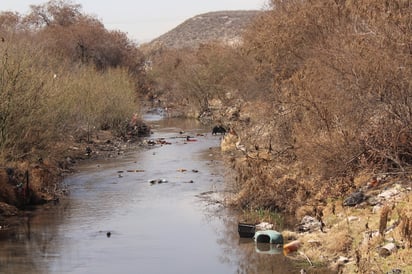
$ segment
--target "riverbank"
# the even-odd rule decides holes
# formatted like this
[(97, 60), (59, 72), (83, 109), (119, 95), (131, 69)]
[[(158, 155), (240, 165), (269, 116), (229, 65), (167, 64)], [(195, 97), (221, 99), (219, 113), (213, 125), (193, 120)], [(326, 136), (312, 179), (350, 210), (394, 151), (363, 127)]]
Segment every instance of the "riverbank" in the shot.
[(412, 273), (411, 233), (412, 229), (412, 207), (409, 202), (412, 197), (412, 178), (408, 172), (388, 172), (369, 169), (363, 169), (346, 176), (343, 175), (329, 178), (311, 173), (308, 165), (314, 164), (300, 161), (296, 152), (299, 148), (291, 146), (276, 147), (270, 142), (271, 134), (269, 126), (262, 126), (262, 117), (256, 105), (246, 103), (237, 110), (237, 116), (229, 115), (223, 116), (218, 114), (224, 112), (220, 109), (210, 116), (219, 118), (219, 122), (231, 129), (223, 139), (221, 146), (227, 166), (233, 175), (230, 181), (234, 193), (226, 201), (228, 206), (243, 212), (238, 219), (255, 223), (263, 221), (273, 223), (276, 229), (280, 229), (282, 221), (276, 218), (280, 215), (287, 216), (291, 223), (298, 224), (293, 229), (282, 231), (288, 241), (300, 241), (300, 246), (298, 252), (287, 254), (300, 260), (308, 271), (317, 271), (312, 266), (321, 265), (329, 267), (332, 272), (346, 273), (374, 271), (378, 273)]
[[(288, 188), (281, 188), (279, 194), (273, 189), (276, 179), (269, 180), (264, 186), (254, 184), (242, 189), (236, 178), (243, 175), (236, 172), (232, 182), (236, 190), (226, 201), (228, 206), (240, 210), (239, 220), (248, 223), (267, 222), (274, 225), (274, 229), (279, 231), (284, 235), (285, 243), (296, 242), (300, 243), (296, 252), (287, 253), (286, 255), (301, 262), (302, 268), (311, 273), (316, 273), (319, 266), (328, 267), (332, 273), (382, 273), (412, 273), (411, 233), (412, 229), (412, 206), (410, 202), (412, 198), (412, 181), (410, 176), (403, 174), (386, 174), (372, 175), (368, 172), (364, 172), (353, 178), (353, 187), (338, 195), (330, 190), (329, 196), (322, 192), (320, 196), (307, 197), (306, 202), (292, 205), (294, 212), (266, 209), (255, 204), (255, 208), (242, 207), (238, 205), (247, 205), (249, 200), (260, 201), (265, 201), (265, 197), (273, 198), (274, 195), (284, 195), (281, 199), (285, 202), (295, 203), (296, 196), (300, 194), (289, 191), (300, 184), (294, 180), (288, 180)], [(226, 162), (253, 161), (253, 159), (242, 158), (235, 150), (225, 154)], [(281, 216), (287, 216), (289, 220), (289, 226), (285, 226)], [(316, 183), (306, 181), (307, 185), (312, 185)], [(268, 162), (269, 167), (274, 162)]]
[[(307, 259), (315, 265), (319, 264), (328, 265), (331, 270), (340, 273), (371, 273), (408, 273), (412, 272), (411, 232), (411, 218), (412, 208), (409, 202), (412, 198), (410, 178), (388, 178), (384, 181), (376, 182), (372, 179), (358, 185), (361, 192), (355, 191), (344, 199), (327, 199), (323, 205), (316, 208), (299, 208), (300, 212), (305, 211), (305, 215), (300, 218), (300, 222), (293, 232), (283, 232), (292, 240), (297, 240), (301, 243), (301, 247), (296, 255), (303, 260)], [(363, 193), (363, 198), (358, 199), (354, 197), (359, 197), (359, 193)]]
[(76, 165), (85, 161), (95, 161), (101, 159), (115, 158), (129, 151), (135, 150), (142, 147), (141, 137), (146, 136), (150, 134), (150, 129), (146, 124), (141, 121), (135, 121), (134, 126), (129, 128), (125, 136), (118, 136), (109, 130), (96, 130), (91, 133), (84, 132), (72, 137), (69, 142), (55, 144), (52, 150), (48, 151), (47, 157), (34, 160), (26, 160), (18, 162), (9, 162), (3, 165), (0, 169), (0, 231), (18, 224), (18, 217), (24, 217), (30, 208), (40, 205), (58, 201), (63, 196), (67, 195), (68, 191), (61, 181), (68, 175), (72, 174), (75, 170)]

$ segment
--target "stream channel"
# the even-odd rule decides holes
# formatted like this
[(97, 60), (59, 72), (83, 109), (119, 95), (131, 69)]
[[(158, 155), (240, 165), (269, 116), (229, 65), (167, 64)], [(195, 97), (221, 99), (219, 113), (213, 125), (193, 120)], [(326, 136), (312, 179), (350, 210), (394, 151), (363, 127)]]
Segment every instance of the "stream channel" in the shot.
[[(236, 217), (216, 201), (224, 188), (224, 169), (219, 150), (220, 136), (213, 136), (210, 132), (210, 127), (206, 127), (193, 120), (164, 119), (157, 114), (143, 116), (153, 130), (152, 139), (163, 138), (172, 144), (155, 145), (149, 149), (134, 151), (115, 158), (83, 163), (75, 168), (79, 171), (63, 180), (71, 193), (58, 203), (40, 207), (29, 215), (15, 233), (5, 238), (0, 238), (0, 273), (169, 273), (299, 273), (299, 268), (288, 258), (280, 254), (272, 254), (271, 247), (258, 248), (252, 239), (239, 238)], [(165, 179), (168, 183), (150, 184), (151, 180)], [(186, 142), (185, 135), (193, 136), (194, 141)]]

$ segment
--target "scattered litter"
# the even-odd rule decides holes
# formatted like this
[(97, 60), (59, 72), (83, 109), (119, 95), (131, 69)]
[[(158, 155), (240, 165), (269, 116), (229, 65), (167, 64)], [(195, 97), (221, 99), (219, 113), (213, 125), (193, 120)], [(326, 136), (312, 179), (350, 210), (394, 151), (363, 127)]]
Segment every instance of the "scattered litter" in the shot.
[(337, 261), (338, 264), (347, 264), (349, 262), (349, 258), (343, 256), (339, 256), (338, 260)]
[(290, 242), (284, 245), (283, 247), (283, 251), (285, 255), (288, 255), (290, 253), (295, 252), (300, 248), (301, 244), (302, 243), (298, 240), (296, 240), (291, 242)]
[(315, 218), (307, 215), (303, 217), (302, 220), (298, 226), (298, 231), (301, 232), (314, 232), (312, 231), (320, 230), (322, 226), (322, 223)]
[(355, 221), (358, 221), (360, 218), (356, 216), (350, 216), (346, 219), (350, 222)]
[(283, 237), (281, 233), (277, 231), (273, 230), (263, 230), (259, 231), (256, 231), (254, 237), (255, 242), (260, 243), (270, 243), (272, 244), (283, 245)]
[(403, 273), (401, 269), (397, 268), (395, 269), (390, 270), (392, 271), (387, 272), (387, 274), (399, 274)]
[(394, 187), (384, 191), (378, 195), (379, 198), (383, 198), (385, 200), (390, 200), (388, 199), (393, 198), (399, 195), (401, 191), (401, 186), (397, 184), (393, 186)]
[(387, 257), (389, 256), (397, 250), (396, 245), (393, 243), (389, 243), (383, 246), (379, 249), (379, 255), (382, 257)]
[(187, 136), (186, 137), (186, 141), (189, 142), (194, 142), (198, 140), (193, 138), (195, 137)]
[(238, 223), (238, 232), (240, 237), (243, 238), (253, 238), (255, 234), (256, 228), (254, 224), (242, 223)]
[(346, 206), (354, 206), (361, 203), (365, 200), (365, 196), (362, 191), (357, 191), (359, 192), (355, 192), (351, 194), (350, 195), (350, 196), (344, 200), (343, 205)]
[(152, 146), (156, 144), (155, 140), (151, 139), (152, 140), (147, 140), (147, 145), (148, 145)]
[(256, 229), (261, 230), (269, 230), (273, 228), (273, 224), (271, 224), (267, 222), (262, 222), (256, 225)]

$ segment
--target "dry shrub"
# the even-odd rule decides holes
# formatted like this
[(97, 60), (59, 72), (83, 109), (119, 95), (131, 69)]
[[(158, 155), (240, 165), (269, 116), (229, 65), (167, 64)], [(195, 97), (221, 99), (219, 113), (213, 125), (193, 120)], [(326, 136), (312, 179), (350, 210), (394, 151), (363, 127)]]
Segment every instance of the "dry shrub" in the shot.
[(384, 235), (384, 233), (387, 227), (388, 219), (389, 215), (391, 212), (390, 206), (386, 205), (382, 208), (380, 215), (379, 224), (379, 231), (380, 235)]
[(236, 184), (240, 191), (231, 203), (242, 208), (249, 208), (254, 209), (259, 208), (292, 212), (301, 206), (308, 203), (311, 193), (315, 192), (310, 184), (304, 180), (298, 181), (287, 176), (279, 177), (276, 169), (283, 170), (281, 164), (276, 168), (273, 165), (273, 161), (267, 161), (249, 158), (242, 162), (235, 164), (236, 175)]
[(400, 227), (399, 225), (400, 235), (404, 238), (402, 239), (406, 240), (410, 249), (412, 246), (412, 216), (411, 212), (407, 212), (406, 209), (404, 212), (400, 214)]
[[(162, 48), (149, 54), (153, 64), (152, 69), (147, 73), (154, 86), (151, 92), (151, 98), (161, 98), (168, 107), (178, 108), (185, 116), (196, 113), (196, 118), (204, 118), (219, 119), (223, 116), (229, 115), (236, 119), (238, 103), (244, 99), (250, 100), (255, 99), (259, 93), (256, 89), (260, 84), (253, 72), (253, 60), (237, 48), (219, 43), (202, 44), (199, 48), (172, 49)], [(215, 108), (222, 104), (231, 108)], [(231, 114), (229, 109), (235, 110)]]
[(144, 59), (136, 44), (127, 38), (126, 34), (118, 31), (108, 31), (100, 21), (94, 17), (82, 14), (80, 5), (64, 1), (51, 1), (44, 4), (31, 6), (31, 12), (26, 16), (11, 12), (0, 13), (2, 40), (0, 44), (0, 84), (1, 88), (0, 93), (0, 157), (8, 161), (12, 160), (45, 158), (53, 148), (54, 142), (67, 140), (79, 128), (86, 128), (88, 141), (92, 131), (103, 127), (122, 132), (125, 121), (139, 111), (136, 103), (137, 93), (147, 89), (145, 81)]
[(91, 66), (74, 66), (68, 63), (61, 62), (41, 47), (36, 47), (22, 40), (8, 41), (0, 45), (1, 63), (0, 71), (4, 75), (0, 79), (0, 83), (3, 87), (0, 93), (0, 112), (4, 114), (0, 120), (0, 145), (2, 157), (8, 160), (23, 159), (31, 159), (36, 160), (40, 157), (46, 158), (51, 153), (56, 142), (69, 139), (80, 128), (85, 128), (88, 134), (104, 125), (113, 129), (119, 129), (123, 122), (131, 117), (133, 113), (138, 111), (135, 99), (135, 87), (126, 68), (109, 69), (101, 73)]
[[(272, 1), (272, 8), (257, 19), (245, 36), (244, 50), (257, 61), (252, 64), (256, 69), (257, 78), (272, 89), (261, 89), (264, 105), (253, 109), (249, 125), (234, 122), (240, 137), (248, 152), (252, 152), (257, 146), (271, 152), (272, 166), (268, 165), (263, 168), (260, 162), (249, 161), (248, 166), (235, 168), (239, 171), (239, 185), (245, 186), (239, 198), (240, 205), (264, 205), (286, 210), (292, 210), (303, 204), (315, 203), (331, 197), (340, 197), (358, 186), (352, 179), (362, 169), (385, 171), (407, 171), (412, 165), (411, 141), (412, 105), (410, 101), (412, 69), (410, 54), (410, 15), (412, 7), (399, 0), (391, 6), (372, 0), (360, 3), (344, 1), (317, 1)], [(281, 170), (273, 165), (274, 161), (294, 167)], [(309, 199), (305, 199), (306, 192)]]
[(344, 253), (344, 254), (350, 250), (353, 240), (353, 236), (349, 235), (347, 230), (345, 229), (339, 229), (341, 230), (334, 231), (331, 237), (326, 238), (325, 241), (324, 246), (327, 251), (327, 253), (332, 254)]

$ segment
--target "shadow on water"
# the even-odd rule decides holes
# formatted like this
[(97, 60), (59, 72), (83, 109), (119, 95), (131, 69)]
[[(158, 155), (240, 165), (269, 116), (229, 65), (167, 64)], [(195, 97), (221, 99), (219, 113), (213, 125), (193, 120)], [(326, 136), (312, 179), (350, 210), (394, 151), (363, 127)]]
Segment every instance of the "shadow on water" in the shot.
[[(238, 238), (236, 218), (217, 201), (219, 191), (224, 189), (224, 168), (219, 156), (219, 136), (211, 136), (209, 128), (200, 124), (195, 120), (163, 119), (157, 114), (150, 114), (145, 118), (152, 126), (153, 134), (150, 138), (166, 138), (171, 144), (154, 146), (150, 149), (126, 154), (120, 158), (103, 160), (79, 166), (79, 172), (65, 179), (71, 194), (58, 204), (43, 206), (28, 216), (18, 229), (0, 238), (0, 273), (206, 273), (298, 273), (298, 269), (290, 260), (268, 246), (256, 246), (253, 241)], [(162, 180), (160, 184), (150, 184), (150, 180)], [(195, 141), (187, 142), (185, 137), (192, 136)]]

